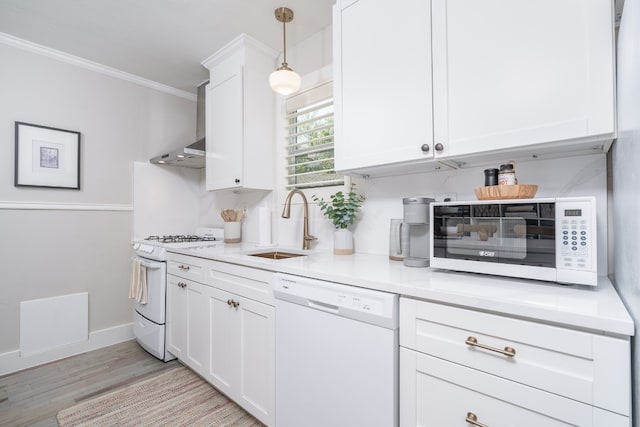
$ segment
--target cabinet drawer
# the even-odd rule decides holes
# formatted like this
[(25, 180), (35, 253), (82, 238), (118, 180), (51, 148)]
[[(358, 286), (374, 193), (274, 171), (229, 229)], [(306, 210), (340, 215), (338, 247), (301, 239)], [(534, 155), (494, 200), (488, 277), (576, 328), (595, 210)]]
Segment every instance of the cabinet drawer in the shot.
[(236, 276), (218, 271), (214, 270), (209, 270), (209, 284), (214, 287), (228, 292), (260, 302), (271, 306), (275, 305), (272, 286), (271, 283), (267, 283), (250, 279), (242, 276)]
[(207, 260), (195, 257), (186, 256), (178, 254), (171, 254), (167, 262), (168, 266), (167, 267), (168, 273), (181, 277), (199, 282), (204, 282), (204, 277), (205, 267), (207, 263)]
[(402, 298), (400, 304), (400, 340), (401, 346), (524, 384), (609, 410), (626, 416), (630, 415), (630, 348), (627, 340), (466, 309), (428, 302)]
[(479, 371), (416, 352), (405, 348), (401, 348), (400, 355), (401, 426), (471, 426), (466, 419), (476, 417), (475, 421), (484, 425), (494, 427), (508, 426), (531, 427), (582, 426), (630, 427), (629, 418), (501, 378)]

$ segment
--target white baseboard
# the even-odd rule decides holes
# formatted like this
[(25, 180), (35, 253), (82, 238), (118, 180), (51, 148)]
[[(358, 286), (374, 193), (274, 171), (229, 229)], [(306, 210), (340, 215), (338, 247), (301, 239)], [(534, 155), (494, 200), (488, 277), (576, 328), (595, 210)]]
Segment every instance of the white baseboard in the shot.
[(129, 323), (89, 333), (89, 339), (84, 341), (63, 346), (44, 352), (21, 357), (19, 350), (12, 351), (0, 354), (0, 376), (68, 357), (122, 342), (134, 339), (133, 328), (133, 323)]

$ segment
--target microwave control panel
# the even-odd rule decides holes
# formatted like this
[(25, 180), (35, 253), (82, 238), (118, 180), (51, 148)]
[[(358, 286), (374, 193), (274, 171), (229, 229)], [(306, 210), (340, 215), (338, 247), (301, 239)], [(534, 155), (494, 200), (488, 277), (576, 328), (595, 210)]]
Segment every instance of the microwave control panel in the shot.
[(574, 200), (576, 201), (564, 201), (556, 203), (556, 215), (558, 251), (557, 267), (561, 269), (590, 271), (594, 270), (595, 256), (595, 244), (596, 240), (595, 233), (595, 205), (586, 201)]

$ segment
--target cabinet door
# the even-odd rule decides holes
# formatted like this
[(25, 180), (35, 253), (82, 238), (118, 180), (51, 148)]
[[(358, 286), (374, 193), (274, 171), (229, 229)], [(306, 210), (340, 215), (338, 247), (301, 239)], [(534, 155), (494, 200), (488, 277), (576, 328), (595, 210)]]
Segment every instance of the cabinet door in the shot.
[[(405, 348), (400, 348), (400, 423), (402, 427), (415, 426), (437, 426), (472, 425), (465, 420), (475, 416), (478, 423), (494, 427), (520, 426), (527, 427), (594, 426), (594, 413), (600, 412), (597, 408), (514, 382), (502, 379), (483, 372), (461, 366), (447, 361), (422, 354)], [(611, 426), (621, 427), (629, 425), (629, 418), (609, 412), (607, 416)]]
[(207, 154), (206, 165), (206, 190), (217, 190), (238, 187), (243, 185), (243, 145), (244, 141), (243, 126), (243, 80), (242, 67), (238, 66), (226, 76), (211, 82), (207, 87), (206, 108), (206, 150)]
[(506, 149), (579, 138), (595, 140), (604, 135), (612, 136), (614, 132), (614, 76), (612, 2), (608, 0), (433, 0), (432, 15), (433, 36), (434, 144), (441, 143), (441, 150), (435, 152), (435, 158)]
[(268, 425), (272, 425), (274, 421), (275, 395), (275, 320), (273, 307), (211, 287), (209, 294), (209, 307), (211, 314), (210, 332), (211, 336), (210, 352), (211, 356), (209, 369), (206, 378), (221, 391), (231, 397), (251, 414)]
[(335, 164), (337, 170), (350, 170), (433, 158), (431, 67), (431, 54), (430, 1), (420, 0), (400, 0), (392, 3), (375, 0), (339, 1), (334, 10), (334, 46), (335, 150)]
[(172, 275), (167, 275), (167, 315), (166, 320), (167, 342), (167, 347), (170, 352), (179, 359), (183, 359), (186, 355), (185, 347), (186, 349), (187, 314), (186, 295), (185, 280)]
[(198, 373), (204, 376), (209, 356), (208, 312), (207, 301), (205, 291), (208, 288), (203, 285), (189, 281), (186, 288), (187, 318), (186, 351), (185, 363)]
[(210, 288), (208, 294), (210, 341), (210, 362), (206, 378), (221, 391), (229, 396), (234, 397), (234, 389), (237, 385), (239, 354), (237, 346), (239, 332), (238, 327), (239, 323), (235, 319), (236, 315), (232, 302), (236, 302), (237, 298), (233, 300), (233, 295), (215, 288)]
[(234, 297), (239, 303), (235, 313), (235, 320), (238, 324), (239, 333), (237, 343), (239, 347), (239, 356), (236, 361), (240, 364), (237, 402), (267, 425), (273, 425), (275, 420), (274, 414), (275, 406), (275, 308), (246, 298)]

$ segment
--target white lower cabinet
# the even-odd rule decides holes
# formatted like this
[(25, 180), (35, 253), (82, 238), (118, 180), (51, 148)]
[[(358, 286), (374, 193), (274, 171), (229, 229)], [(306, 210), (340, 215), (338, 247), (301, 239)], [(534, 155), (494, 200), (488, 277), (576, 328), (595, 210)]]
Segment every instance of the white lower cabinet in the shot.
[(208, 352), (209, 332), (207, 325), (208, 314), (206, 297), (208, 290), (206, 286), (198, 283), (189, 281), (186, 288), (186, 309), (187, 313), (186, 350), (186, 362), (188, 366), (201, 375), (205, 375), (209, 356)]
[(186, 280), (176, 276), (168, 274), (167, 279), (166, 330), (167, 350), (179, 359), (184, 360), (186, 353), (187, 310), (186, 287)]
[(467, 426), (472, 425), (498, 427), (514, 426), (523, 427), (567, 426), (596, 427), (629, 427), (630, 423), (629, 418), (508, 380), (405, 348), (400, 349), (400, 366), (401, 426)]
[(628, 337), (613, 337), (494, 314), (401, 297), (400, 308), (400, 426), (561, 426), (568, 425), (602, 427), (630, 426), (630, 350)]
[(220, 390), (229, 396), (263, 422), (273, 425), (275, 362), (274, 358), (275, 326), (274, 307), (211, 287), (208, 297), (210, 316), (210, 366), (205, 378)]
[[(176, 265), (188, 265), (190, 269), (174, 269), (175, 274), (168, 274), (167, 315), (167, 347), (179, 360), (197, 373), (263, 423), (270, 425), (275, 425), (275, 313), (269, 272), (192, 257), (172, 254)], [(186, 278), (194, 271), (198, 271), (203, 284)]]
[(205, 375), (208, 359), (208, 316), (206, 296), (206, 286), (174, 275), (168, 275), (167, 316), (167, 345), (170, 352), (188, 366), (201, 375)]

